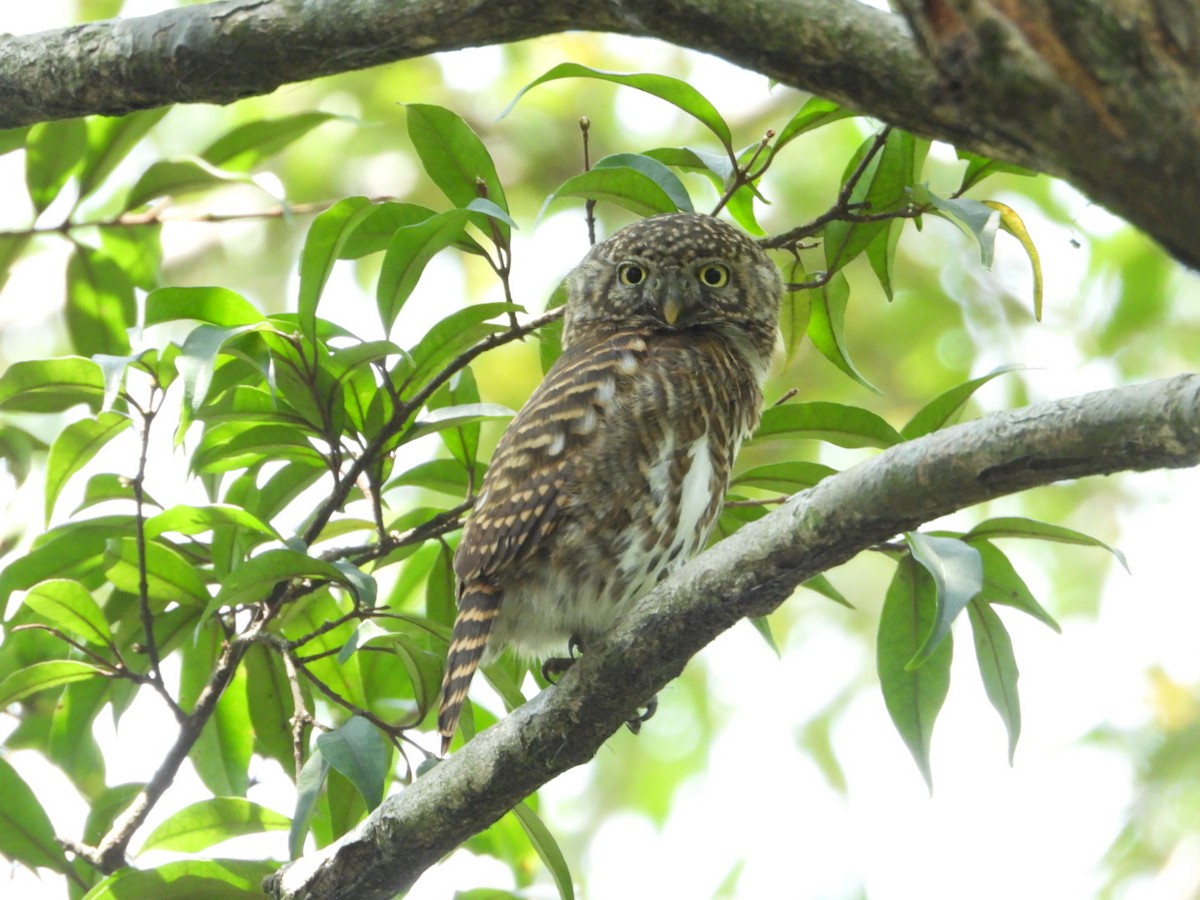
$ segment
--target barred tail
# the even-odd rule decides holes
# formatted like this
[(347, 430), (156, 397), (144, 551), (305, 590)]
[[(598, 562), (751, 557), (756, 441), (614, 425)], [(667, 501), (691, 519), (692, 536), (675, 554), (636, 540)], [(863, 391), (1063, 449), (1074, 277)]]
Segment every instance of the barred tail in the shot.
[(486, 582), (477, 581), (463, 585), (456, 619), (448, 652), (441, 692), (438, 722), (438, 728), (442, 738), (442, 756), (446, 754), (457, 727), (462, 707), (465, 701), (471, 680), (480, 663), (493, 622), (499, 610), (501, 594), (499, 588)]

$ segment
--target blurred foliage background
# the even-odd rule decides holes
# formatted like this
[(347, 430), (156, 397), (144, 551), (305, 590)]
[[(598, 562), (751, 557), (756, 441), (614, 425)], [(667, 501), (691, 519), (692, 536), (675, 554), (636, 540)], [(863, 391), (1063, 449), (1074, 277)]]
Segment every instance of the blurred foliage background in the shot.
[[(1066, 484), (989, 504), (956, 517), (959, 527), (992, 515), (1026, 515), (1080, 529), (1126, 549), (1136, 577), (1112, 576), (1112, 562), (1099, 551), (1025, 544), (1012, 550), (1020, 570), (1064, 628), (1064, 636), (1013, 627), (1027, 705), (1025, 739), (1009, 772), (1001, 730), (971, 692), (972, 671), (957, 679), (936, 736), (932, 801), (878, 702), (873, 639), (891, 565), (864, 556), (830, 575), (856, 608), (849, 611), (803, 590), (772, 619), (779, 657), (745, 624), (716, 643), (662, 697), (657, 716), (637, 739), (622, 732), (592, 762), (543, 790), (539, 810), (562, 844), (584, 896), (766, 896), (786, 878), (791, 896), (904, 898), (920, 883), (928, 896), (1036, 896), (1200, 897), (1197, 743), (1200, 739), (1200, 670), (1194, 662), (1195, 586), (1188, 575), (1194, 474), (1184, 473)], [(538, 87), (502, 119), (496, 118), (521, 87), (559, 62), (675, 75), (692, 83), (722, 111), (744, 146), (786, 122), (807, 96), (704, 56), (651, 41), (573, 34), (422, 59), (300, 84), (225, 107), (172, 108), (110, 180), (125, 185), (152, 159), (193, 154), (238, 123), (317, 110), (337, 115), (277, 155), (249, 184), (209, 190), (170, 204), (161, 234), (163, 285), (225, 285), (273, 312), (295, 308), (296, 260), (310, 220), (304, 205), (357, 194), (445, 206), (414, 160), (405, 129), (403, 102), (436, 103), (471, 122), (497, 163), (516, 222), (513, 281), (515, 300), (535, 312), (588, 247), (581, 203), (562, 200), (543, 211), (544, 197), (583, 165), (578, 117), (590, 119), (591, 158), (661, 146), (716, 148), (698, 125), (659, 100), (609, 84), (571, 79)], [(1032, 318), (1030, 264), (1016, 243), (1001, 235), (995, 266), (984, 270), (972, 241), (943, 220), (906, 229), (896, 261), (896, 297), (887, 302), (863, 259), (852, 265), (847, 334), (853, 358), (879, 394), (852, 382), (806, 344), (777, 364), (766, 394), (770, 403), (794, 388), (800, 397), (863, 405), (898, 426), (940, 391), (1005, 364), (1023, 366), (979, 391), (968, 415), (1194, 369), (1200, 338), (1200, 282), (1143, 237), (1053, 178), (999, 175), (971, 193), (1017, 209), (1039, 249), (1047, 280), (1044, 321)], [(65, 240), (50, 232), (37, 235), (0, 294), (0, 368), (23, 359), (71, 352), (63, 322)], [(878, 123), (850, 118), (796, 142), (767, 176), (759, 222), (772, 234), (813, 218), (832, 203), (848, 157)], [(528, 897), (553, 892), (519, 832), (504, 823), (471, 844), (483, 856), (433, 871), (412, 896), (448, 896), (450, 890), (530, 885)], [(396, 325), (415, 334), (459, 304), (504, 299), (492, 272), (472, 257), (439, 257)], [(483, 400), (518, 408), (541, 376), (535, 341), (491, 352), (474, 366)], [(340, 265), (321, 312), (364, 334), (379, 255)], [(26, 229), (31, 221), (19, 153), (0, 157), (0, 230)], [(39, 526), (41, 499), (34, 480), (6, 496), (2, 527), (7, 547), (21, 546)], [(150, 11), (167, 5), (78, 0), (55, 24)], [(932, 189), (949, 192), (964, 168), (950, 148), (935, 144), (924, 173)], [(1139, 534), (1173, 537), (1174, 574), (1145, 561)], [(811, 457), (841, 467), (866, 453), (812, 444)], [(778, 445), (744, 450), (742, 468), (778, 459)], [(95, 221), (113, 214), (119, 197), (99, 195), (85, 211)], [(606, 235), (632, 217), (600, 205), (600, 232)], [(688, 179), (698, 210), (716, 200), (708, 181)], [(25, 424), (49, 440), (57, 424), (40, 418)], [(487, 854), (518, 863), (509, 882)], [(1053, 832), (1079, 847), (1035, 847)], [(1048, 859), (1061, 867), (1039, 882), (1032, 877)], [(57, 204), (38, 217), (38, 225), (56, 225)], [(297, 211), (275, 215), (281, 196)], [(1015, 868), (1003, 877), (980, 865)]]

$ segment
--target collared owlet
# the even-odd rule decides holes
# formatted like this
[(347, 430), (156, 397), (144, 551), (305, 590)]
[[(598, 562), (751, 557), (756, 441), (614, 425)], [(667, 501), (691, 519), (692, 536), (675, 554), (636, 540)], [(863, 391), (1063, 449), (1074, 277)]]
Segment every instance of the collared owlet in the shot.
[(592, 248), (569, 276), (561, 355), (500, 439), (454, 558), (459, 604), (443, 680), (438, 723), (445, 753), (455, 732), (468, 686), (487, 648), (494, 654), (507, 647), (528, 658), (559, 654), (572, 642), (586, 649), (656, 583), (703, 548), (721, 508), (737, 449), (760, 419), (761, 387), (775, 342), (782, 283), (776, 266), (749, 237), (712, 216), (672, 213), (635, 222)]

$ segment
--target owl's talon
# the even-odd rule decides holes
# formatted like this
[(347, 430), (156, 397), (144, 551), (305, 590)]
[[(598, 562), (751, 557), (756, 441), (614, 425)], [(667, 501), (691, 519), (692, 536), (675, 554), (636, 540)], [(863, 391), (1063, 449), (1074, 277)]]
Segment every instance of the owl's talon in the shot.
[(573, 657), (552, 657), (543, 661), (541, 668), (541, 674), (546, 681), (551, 684), (555, 684), (560, 677), (575, 663), (576, 659)]
[(626, 721), (626, 725), (630, 732), (636, 735), (640, 733), (641, 725), (655, 714), (658, 705), (657, 696), (655, 695), (648, 700), (644, 707), (644, 711)]

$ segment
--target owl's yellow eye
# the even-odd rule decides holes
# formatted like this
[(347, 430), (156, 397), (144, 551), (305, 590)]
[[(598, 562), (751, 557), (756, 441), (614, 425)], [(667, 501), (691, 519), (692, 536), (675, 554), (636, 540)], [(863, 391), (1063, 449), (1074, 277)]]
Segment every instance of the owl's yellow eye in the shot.
[(729, 270), (727, 266), (715, 263), (711, 263), (703, 266), (699, 271), (698, 276), (700, 281), (706, 286), (717, 288), (722, 287), (728, 283), (729, 277)]
[(646, 277), (646, 270), (641, 265), (634, 263), (622, 263), (618, 269), (618, 278), (622, 284), (632, 286), (641, 283)]

